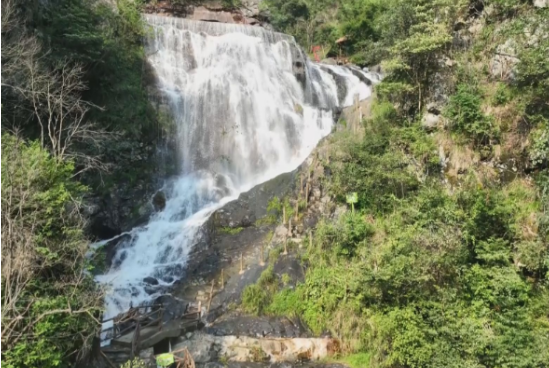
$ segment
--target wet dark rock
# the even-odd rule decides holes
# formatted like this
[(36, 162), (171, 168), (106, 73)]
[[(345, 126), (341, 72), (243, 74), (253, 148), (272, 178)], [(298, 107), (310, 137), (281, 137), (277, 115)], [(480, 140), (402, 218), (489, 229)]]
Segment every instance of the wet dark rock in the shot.
[(246, 272), (238, 277), (234, 277), (228, 280), (223, 290), (216, 294), (212, 300), (212, 305), (217, 306), (221, 305), (226, 306), (232, 303), (240, 303), (241, 295), (246, 286), (256, 283), (266, 266), (261, 266), (257, 264), (252, 264), (247, 268)]
[(299, 320), (291, 320), (285, 317), (277, 317), (257, 316), (241, 315), (237, 313), (233, 313), (224, 316), (216, 321), (210, 326), (205, 328), (203, 332), (216, 336), (234, 336), (265, 337), (280, 338), (285, 337), (289, 338), (300, 337), (310, 337), (310, 334)]
[(372, 81), (368, 78), (362, 73), (358, 70), (354, 68), (350, 67), (349, 68), (349, 69), (353, 75), (355, 75), (361, 81), (367, 85), (370, 86), (372, 85)]
[(144, 285), (144, 290), (148, 295), (152, 295), (156, 294), (156, 295), (169, 293), (170, 292), (170, 288), (169, 286), (161, 285)]
[(143, 282), (148, 284), (151, 285), (158, 285), (159, 283), (157, 279), (153, 277), (145, 277), (143, 280)]
[(294, 180), (296, 171), (280, 175), (268, 181), (253, 188), (249, 191), (240, 195), (238, 199), (227, 204), (213, 215), (216, 227), (227, 227), (234, 228), (251, 226), (259, 219), (263, 218), (267, 213), (267, 206), (269, 201), (275, 196), (280, 198), (284, 197), (294, 185)]
[(131, 241), (132, 238), (130, 234), (123, 234), (110, 240), (103, 245), (99, 251), (105, 253), (105, 265), (107, 269), (117, 265), (115, 263), (120, 263), (123, 259), (124, 255), (121, 255), (118, 260), (115, 259), (118, 249), (125, 244)]
[(207, 324), (212, 323), (218, 318), (226, 312), (226, 307), (222, 305), (210, 310), (203, 319), (203, 321)]
[(289, 276), (289, 285), (294, 286), (298, 283), (304, 281), (304, 275), (305, 273), (302, 265), (299, 259), (298, 259), (293, 255), (289, 255), (285, 256), (280, 256), (276, 262), (273, 269), (274, 273), (281, 276), (285, 274)]
[[(108, 239), (147, 222), (150, 216), (154, 211), (154, 207), (150, 200), (151, 196), (158, 187), (159, 183), (157, 183), (151, 174), (150, 182), (141, 181), (134, 185), (129, 185), (129, 183), (120, 183), (108, 193), (103, 195), (97, 195), (88, 199), (89, 213), (89, 231), (92, 236), (99, 239)], [(127, 168), (118, 168), (119, 171), (127, 170)], [(152, 158), (145, 158), (143, 160), (152, 160)]]
[(301, 86), (305, 86), (306, 82), (306, 74), (304, 64), (302, 61), (295, 61), (293, 64), (293, 73), (298, 81), (303, 85)]
[(155, 211), (159, 212), (160, 211), (164, 210), (164, 209), (166, 205), (166, 199), (165, 195), (163, 191), (158, 191), (153, 197), (152, 201)]
[(216, 253), (212, 251), (212, 245), (215, 233), (215, 229), (214, 216), (211, 216), (202, 226), (198, 232), (194, 243), (191, 248), (186, 266), (177, 276), (181, 279), (198, 272), (205, 272), (214, 270), (218, 262), (218, 257)]
[(165, 294), (155, 299), (154, 304), (160, 304), (164, 307), (163, 320), (165, 322), (177, 320), (187, 312), (188, 307), (189, 303), (181, 299), (175, 297), (170, 294)]
[(336, 83), (338, 98), (339, 101), (343, 101), (345, 98), (347, 94), (347, 86), (346, 81), (344, 77), (334, 72), (332, 69), (326, 67), (322, 69), (330, 74), (334, 79)]
[(209, 362), (204, 365), (204, 368), (226, 368), (226, 366), (218, 362)]

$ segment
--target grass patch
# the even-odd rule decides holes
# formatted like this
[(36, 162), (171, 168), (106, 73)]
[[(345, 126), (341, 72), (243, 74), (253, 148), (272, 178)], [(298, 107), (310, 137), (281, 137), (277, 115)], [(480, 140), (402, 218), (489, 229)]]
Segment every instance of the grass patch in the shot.
[(254, 222), (254, 226), (258, 227), (270, 225), (274, 225), (278, 222), (278, 218), (276, 216), (272, 215), (267, 215), (258, 219)]
[(370, 367), (371, 354), (368, 352), (363, 352), (359, 353), (353, 354), (340, 358), (338, 361), (349, 366), (351, 368), (365, 368)]
[(283, 316), (295, 316), (301, 308), (302, 304), (302, 299), (297, 290), (285, 289), (274, 295), (270, 304), (266, 310), (269, 314)]
[(219, 230), (223, 233), (234, 235), (239, 234), (245, 228), (241, 227), (232, 228), (230, 227), (223, 227)]
[(243, 290), (242, 297), (242, 307), (245, 312), (257, 315), (262, 314), (269, 304), (273, 294), (278, 290), (278, 279), (274, 273), (273, 266), (270, 265), (262, 272), (256, 284), (249, 285)]
[(274, 248), (269, 251), (269, 257), (268, 255), (269, 263), (270, 265), (274, 265), (276, 262), (278, 258), (283, 251), (283, 247), (279, 246)]
[(265, 290), (256, 284), (252, 284), (247, 286), (243, 291), (242, 296), (242, 307), (244, 311), (251, 314), (258, 315), (262, 313), (265, 307), (268, 303), (268, 296)]

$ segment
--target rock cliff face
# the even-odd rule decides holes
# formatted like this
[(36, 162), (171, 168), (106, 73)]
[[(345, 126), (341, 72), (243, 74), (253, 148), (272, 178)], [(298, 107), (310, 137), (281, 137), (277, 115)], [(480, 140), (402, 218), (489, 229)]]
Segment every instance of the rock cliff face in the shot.
[(241, 2), (240, 6), (236, 7), (225, 4), (220, 1), (198, 1), (188, 4), (182, 4), (167, 0), (153, 3), (147, 5), (145, 9), (146, 13), (153, 13), (161, 15), (181, 17), (193, 20), (211, 22), (253, 25), (261, 26), (267, 28), (271, 28), (267, 21), (267, 14), (261, 11), (259, 5), (262, 0), (246, 0)]

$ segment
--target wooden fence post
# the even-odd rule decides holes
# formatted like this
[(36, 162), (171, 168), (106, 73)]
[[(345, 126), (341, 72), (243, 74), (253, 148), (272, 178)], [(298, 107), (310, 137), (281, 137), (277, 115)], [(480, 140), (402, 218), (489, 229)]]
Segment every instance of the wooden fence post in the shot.
[(240, 260), (240, 269), (239, 274), (243, 274), (245, 272), (243, 266), (243, 255), (241, 251)]
[(264, 258), (264, 245), (262, 241), (261, 245), (260, 256), (260, 260), (259, 264), (260, 266), (264, 266), (265, 265)]
[(212, 281), (210, 292), (210, 295), (208, 304), (207, 309), (207, 313), (209, 313), (212, 299), (213, 297), (213, 293), (215, 281), (213, 278)]

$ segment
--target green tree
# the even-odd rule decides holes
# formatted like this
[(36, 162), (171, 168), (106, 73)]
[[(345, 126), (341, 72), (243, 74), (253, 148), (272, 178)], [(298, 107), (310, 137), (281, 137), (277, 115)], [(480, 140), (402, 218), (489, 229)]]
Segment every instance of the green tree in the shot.
[(2, 349), (3, 363), (8, 367), (68, 367), (69, 361), (83, 358), (100, 326), (96, 319), (101, 309), (101, 296), (87, 270), (86, 252), (88, 244), (83, 234), (84, 220), (80, 212), (82, 197), (87, 189), (72, 178), (74, 167), (71, 162), (65, 162), (53, 157), (36, 142), (26, 143), (16, 136), (8, 134), (2, 134)]

